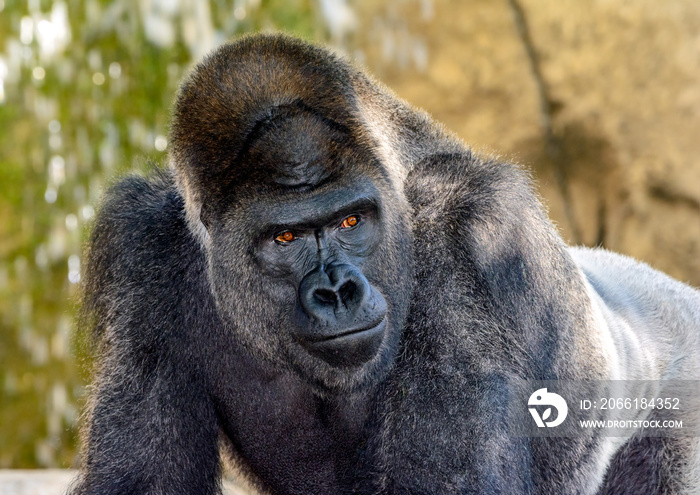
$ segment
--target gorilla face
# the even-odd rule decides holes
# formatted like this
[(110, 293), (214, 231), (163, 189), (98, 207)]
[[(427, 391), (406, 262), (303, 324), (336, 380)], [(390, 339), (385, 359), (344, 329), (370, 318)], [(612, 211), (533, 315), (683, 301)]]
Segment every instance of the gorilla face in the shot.
[(290, 333), (307, 351), (334, 366), (351, 367), (360, 366), (374, 357), (384, 337), (387, 308), (386, 301), (380, 292), (368, 282), (362, 271), (365, 260), (374, 254), (379, 239), (376, 197), (369, 184), (365, 183), (356, 188), (345, 187), (309, 198), (296, 205), (281, 202), (273, 207), (264, 219), (267, 233), (258, 242), (256, 256), (264, 273), (273, 280), (284, 281), (297, 289), (297, 303), (293, 315)]
[(208, 250), (210, 279), (219, 310), (248, 349), (285, 369), (292, 368), (310, 383), (322, 389), (354, 390), (382, 377), (392, 362), (405, 319), (412, 286), (410, 229), (404, 212), (394, 206), (405, 204), (404, 198), (397, 198), (373, 155), (356, 144), (347, 129), (306, 110), (287, 110), (256, 126), (231, 168), (222, 200), (202, 207), (202, 220), (212, 239)]

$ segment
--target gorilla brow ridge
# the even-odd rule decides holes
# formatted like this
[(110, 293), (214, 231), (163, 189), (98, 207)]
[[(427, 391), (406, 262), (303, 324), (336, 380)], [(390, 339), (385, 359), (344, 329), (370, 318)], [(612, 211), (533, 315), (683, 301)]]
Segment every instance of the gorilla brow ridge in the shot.
[(266, 225), (261, 229), (260, 238), (264, 238), (287, 229), (306, 230), (317, 228), (320, 224), (327, 225), (335, 222), (339, 222), (346, 216), (355, 213), (362, 215), (371, 214), (375, 214), (380, 211), (380, 207), (376, 199), (368, 195), (363, 195), (334, 209), (333, 211), (318, 217), (318, 221), (313, 222), (302, 220), (295, 223), (275, 223)]

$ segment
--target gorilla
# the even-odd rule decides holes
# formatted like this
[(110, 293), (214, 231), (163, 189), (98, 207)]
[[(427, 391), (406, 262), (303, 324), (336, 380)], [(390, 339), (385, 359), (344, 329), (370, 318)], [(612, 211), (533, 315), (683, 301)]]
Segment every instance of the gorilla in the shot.
[[(327, 50), (282, 34), (248, 36), (219, 48), (195, 67), (180, 89), (171, 120), (169, 166), (146, 177), (125, 177), (106, 194), (91, 235), (84, 289), (85, 317), (100, 356), (87, 419), (81, 471), (70, 490), (74, 494), (218, 494), (224, 461), (256, 492), (272, 494), (631, 494), (697, 493), (700, 488), (700, 443), (697, 437), (607, 436), (596, 430), (573, 437), (531, 437), (513, 434), (508, 423), (513, 384), (523, 380), (699, 380), (700, 292), (635, 261), (603, 250), (567, 247), (545, 215), (525, 171), (496, 157), (477, 156), (430, 117), (406, 104), (355, 66)], [(662, 410), (647, 410), (645, 418), (664, 418)]]

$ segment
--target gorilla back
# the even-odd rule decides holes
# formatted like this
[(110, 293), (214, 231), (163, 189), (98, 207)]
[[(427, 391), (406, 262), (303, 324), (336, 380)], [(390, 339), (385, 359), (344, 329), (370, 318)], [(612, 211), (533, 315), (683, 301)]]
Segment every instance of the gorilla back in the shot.
[(170, 167), (147, 178), (127, 177), (107, 193), (92, 234), (85, 287), (85, 310), (93, 324), (101, 356), (85, 435), (84, 464), (73, 494), (212, 494), (220, 492), (220, 453), (224, 453), (251, 488), (263, 493), (300, 494), (507, 493), (511, 494), (692, 493), (699, 485), (697, 438), (607, 438), (595, 432), (573, 438), (529, 438), (510, 435), (507, 418), (510, 385), (517, 380), (698, 379), (699, 292), (631, 260), (602, 251), (567, 248), (544, 214), (526, 175), (512, 164), (478, 157), (423, 113), (412, 108), (349, 63), (323, 49), (279, 34), (246, 37), (218, 49), (195, 68), (180, 90), (172, 119)]

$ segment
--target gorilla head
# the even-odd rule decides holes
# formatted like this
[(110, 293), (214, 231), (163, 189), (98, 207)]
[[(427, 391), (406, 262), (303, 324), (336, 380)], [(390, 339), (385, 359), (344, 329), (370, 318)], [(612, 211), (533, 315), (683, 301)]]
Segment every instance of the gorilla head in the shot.
[(366, 136), (359, 135), (350, 115), (339, 110), (353, 106), (347, 88), (342, 87), (343, 78), (332, 75), (347, 69), (323, 53), (324, 67), (319, 67), (313, 88), (289, 62), (313, 56), (316, 49), (303, 44), (293, 48), (307, 52), (294, 59), (288, 53), (276, 53), (274, 44), (264, 51), (265, 63), (250, 58), (246, 41), (218, 51), (196, 68), (181, 91), (175, 111), (172, 136), (172, 158), (185, 197), (189, 227), (199, 238), (207, 254), (211, 287), (219, 312), (230, 330), (253, 353), (282, 368), (292, 369), (319, 389), (354, 390), (378, 379), (390, 366), (404, 325), (412, 287), (410, 225), (406, 200), (392, 186), (392, 180), (373, 153)]

